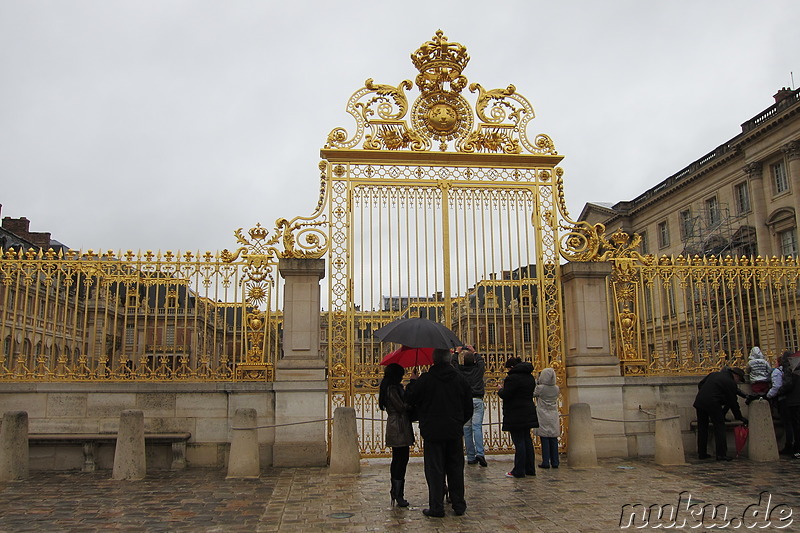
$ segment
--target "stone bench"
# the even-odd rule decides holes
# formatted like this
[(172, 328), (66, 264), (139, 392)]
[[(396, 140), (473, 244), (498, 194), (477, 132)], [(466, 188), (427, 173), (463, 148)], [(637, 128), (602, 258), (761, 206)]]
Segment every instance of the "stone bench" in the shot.
[[(105, 444), (116, 443), (117, 433), (46, 433), (36, 434), (32, 433), (28, 435), (29, 446), (78, 445), (82, 446), (84, 462), (82, 468), (82, 472), (92, 472), (96, 471), (95, 452), (98, 444)], [(145, 433), (145, 444), (170, 444), (172, 448), (172, 455), (171, 470), (179, 470), (186, 467), (186, 445), (191, 436), (191, 432), (178, 432), (174, 433)]]

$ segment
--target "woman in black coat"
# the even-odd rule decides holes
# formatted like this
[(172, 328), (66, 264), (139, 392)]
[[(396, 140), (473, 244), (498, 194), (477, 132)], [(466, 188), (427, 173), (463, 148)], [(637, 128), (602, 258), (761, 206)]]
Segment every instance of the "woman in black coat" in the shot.
[(399, 507), (406, 507), (410, 504), (404, 497), (404, 484), (406, 471), (409, 460), (410, 447), (414, 442), (414, 436), (407, 405), (405, 401), (405, 391), (401, 382), (404, 374), (404, 368), (398, 364), (393, 363), (386, 366), (384, 373), (384, 377), (380, 383), (378, 405), (381, 410), (387, 411), (387, 419), (385, 437), (385, 445), (392, 448), (392, 459), (390, 468), (391, 478), (391, 487), (390, 494), (392, 506), (396, 502)]
[(502, 430), (510, 432), (511, 438), (515, 448), (514, 468), (506, 474), (507, 477), (522, 478), (528, 475), (536, 475), (535, 468), (535, 458), (530, 429), (538, 427), (538, 420), (533, 399), (533, 395), (536, 384), (532, 373), (534, 368), (530, 362), (523, 362), (517, 357), (512, 357), (504, 364), (508, 370), (508, 374), (498, 394), (503, 401), (503, 419)]

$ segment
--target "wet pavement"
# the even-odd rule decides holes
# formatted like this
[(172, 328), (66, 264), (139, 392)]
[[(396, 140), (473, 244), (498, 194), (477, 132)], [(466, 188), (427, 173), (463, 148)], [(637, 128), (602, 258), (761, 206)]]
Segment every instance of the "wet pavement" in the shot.
[(503, 476), (511, 467), (511, 456), (488, 457), (490, 466), (466, 465), (467, 514), (457, 518), (446, 505), (446, 518), (428, 518), (421, 513), (428, 500), (421, 459), (412, 457), (406, 484), (406, 497), (412, 505), (405, 509), (389, 506), (388, 462), (384, 459), (362, 460), (361, 475), (331, 476), (325, 468), (266, 468), (259, 480), (226, 480), (224, 469), (189, 469), (178, 472), (152, 472), (142, 481), (112, 481), (110, 471), (83, 473), (33, 472), (28, 480), (0, 483), (0, 532), (40, 531), (69, 532), (127, 531), (270, 532), (363, 532), (367, 531), (560, 532), (608, 531), (623, 529), (748, 530), (800, 531), (800, 460), (784, 458), (775, 463), (754, 463), (744, 459), (727, 463), (690, 459), (687, 465), (662, 467), (647, 459), (601, 460), (598, 468), (576, 469), (562, 463), (561, 469), (537, 470), (538, 476), (512, 480)]

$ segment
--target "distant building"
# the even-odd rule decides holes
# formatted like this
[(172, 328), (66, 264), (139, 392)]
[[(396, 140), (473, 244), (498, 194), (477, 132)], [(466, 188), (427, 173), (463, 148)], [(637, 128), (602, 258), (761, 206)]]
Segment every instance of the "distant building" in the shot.
[(632, 200), (615, 203), (587, 203), (578, 219), (592, 223), (604, 223), (608, 234), (620, 228), (625, 232), (641, 234), (641, 252), (657, 255), (724, 255), (798, 256), (797, 215), (800, 205), (800, 91), (783, 88), (774, 95), (775, 104), (741, 125), (741, 133)]
[[(51, 238), (51, 233), (47, 232), (30, 232), (30, 221), (24, 217), (19, 218), (3, 217), (0, 232), (0, 249), (5, 251), (10, 248), (27, 250), (40, 248), (46, 250), (51, 248), (55, 251), (61, 250), (66, 251), (67, 247), (61, 243)], [(0, 205), (0, 212), (2, 209), (2, 205)]]

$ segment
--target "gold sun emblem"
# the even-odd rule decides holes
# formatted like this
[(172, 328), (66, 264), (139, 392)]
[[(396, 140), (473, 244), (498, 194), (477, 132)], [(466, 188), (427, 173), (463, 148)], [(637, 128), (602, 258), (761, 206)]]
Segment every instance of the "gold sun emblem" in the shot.
[(427, 114), (426, 119), (429, 126), (435, 130), (442, 133), (450, 133), (455, 127), (457, 122), (458, 116), (456, 109), (448, 103), (439, 103), (432, 105)]

